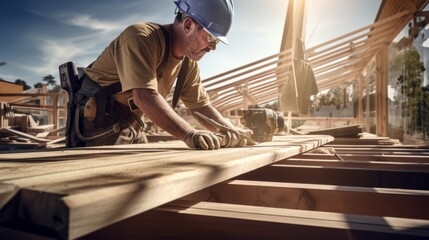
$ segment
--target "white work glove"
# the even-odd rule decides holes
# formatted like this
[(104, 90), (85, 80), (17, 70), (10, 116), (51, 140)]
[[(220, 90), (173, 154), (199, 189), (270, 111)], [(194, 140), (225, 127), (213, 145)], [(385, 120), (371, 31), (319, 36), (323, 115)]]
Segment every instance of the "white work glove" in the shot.
[(203, 130), (192, 130), (187, 133), (184, 138), (183, 142), (185, 142), (187, 146), (191, 148), (195, 148), (201, 150), (212, 150), (219, 149), (221, 145), (220, 139), (213, 133), (209, 131)]
[(225, 137), (222, 140), (221, 148), (222, 147), (228, 148), (235, 147), (244, 147), (248, 145), (254, 145), (256, 144), (252, 138), (253, 132), (253, 131), (249, 129), (236, 128), (234, 129), (223, 130), (219, 132)]
[(236, 128), (236, 131), (239, 132), (240, 136), (240, 141), (238, 145), (238, 146), (242, 147), (250, 145), (256, 145), (256, 143), (253, 139), (253, 131), (247, 128)]

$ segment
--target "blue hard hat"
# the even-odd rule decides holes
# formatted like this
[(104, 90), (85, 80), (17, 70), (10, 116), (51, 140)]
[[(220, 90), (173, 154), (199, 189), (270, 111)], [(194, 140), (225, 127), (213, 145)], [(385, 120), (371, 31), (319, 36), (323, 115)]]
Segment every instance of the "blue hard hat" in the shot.
[(231, 27), (234, 15), (234, 6), (232, 0), (178, 0), (174, 2), (181, 11), (189, 16), (201, 25), (221, 41), (226, 44), (228, 43), (226, 36)]

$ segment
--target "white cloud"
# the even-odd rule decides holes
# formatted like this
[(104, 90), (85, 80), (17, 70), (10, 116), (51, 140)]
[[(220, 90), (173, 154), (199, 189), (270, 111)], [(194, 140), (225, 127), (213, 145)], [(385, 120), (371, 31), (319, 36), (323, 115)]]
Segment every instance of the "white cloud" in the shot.
[(58, 72), (58, 66), (63, 63), (69, 61), (75, 61), (80, 66), (85, 66), (92, 62), (101, 52), (106, 47), (107, 43), (115, 37), (117, 33), (113, 31), (106, 32), (102, 31), (97, 31), (93, 33), (85, 36), (83, 36), (64, 38), (48, 38), (39, 36), (34, 40), (38, 42), (36, 45), (41, 53), (39, 61), (31, 65), (24, 66), (25, 70), (29, 71), (39, 76), (44, 76), (48, 74), (56, 75)]
[(74, 37), (55, 36), (37, 35), (32, 35), (31, 37), (35, 43), (36, 48), (41, 52), (40, 57), (38, 61), (33, 64), (23, 66), (23, 70), (30, 72), (34, 75), (41, 76), (45, 76), (49, 74), (56, 76), (58, 73), (58, 66), (68, 61), (75, 61), (79, 67), (87, 66), (95, 59), (107, 45), (111, 41), (136, 17), (132, 15), (114, 23), (110, 21), (103, 21), (92, 16), (88, 15), (76, 15), (66, 20), (59, 20), (68, 25), (81, 27), (92, 30), (91, 33), (82, 34), (78, 34)]
[(44, 76), (48, 74), (56, 75), (58, 71), (58, 66), (63, 63), (69, 61), (75, 61), (78, 66), (86, 66), (96, 59), (96, 58), (109, 43), (111, 41), (127, 26), (135, 22), (142, 17), (137, 14), (131, 14), (125, 18), (117, 20), (113, 23), (112, 21), (103, 21), (93, 16), (87, 15), (75, 15), (74, 17), (60, 21), (69, 25), (82, 27), (84, 28), (93, 30), (92, 33), (81, 35), (74, 37), (54, 37), (50, 36), (48, 39), (45, 35), (35, 36), (31, 36), (37, 44), (35, 45), (41, 53), (39, 61), (29, 66), (28, 65), (23, 67), (25, 70), (31, 72), (40, 76)]
[(38, 75), (42, 75), (53, 74), (53, 72), (60, 64), (70, 60), (83, 53), (85, 49), (81, 47), (70, 41), (58, 40), (41, 40), (41, 44), (39, 46), (42, 53), (41, 56), (42, 56), (39, 62), (33, 65), (29, 66), (25, 66), (26, 69)]
[(65, 21), (65, 23), (73, 26), (77, 26), (90, 29), (97, 30), (109, 31), (116, 30), (122, 27), (120, 24), (115, 23), (107, 21), (103, 21), (93, 17), (89, 15), (75, 15), (75, 16)]

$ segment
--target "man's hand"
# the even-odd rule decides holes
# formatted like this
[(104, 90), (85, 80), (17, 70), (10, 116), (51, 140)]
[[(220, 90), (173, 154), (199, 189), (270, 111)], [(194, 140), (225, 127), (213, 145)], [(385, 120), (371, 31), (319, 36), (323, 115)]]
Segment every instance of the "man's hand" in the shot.
[(240, 141), (239, 146), (244, 146), (242, 147), (249, 145), (256, 145), (256, 143), (253, 139), (253, 131), (249, 129), (245, 128), (236, 128), (240, 135)]
[(216, 135), (209, 131), (197, 130), (193, 130), (188, 132), (185, 136), (184, 141), (188, 147), (192, 148), (196, 148), (202, 150), (213, 150), (218, 149), (222, 146), (221, 145), (220, 139)]
[(220, 132), (224, 137), (221, 147), (226, 147), (224, 148), (233, 147), (244, 147), (248, 145), (254, 145), (257, 143), (252, 139), (253, 131), (249, 129), (235, 128), (233, 129), (221, 130)]

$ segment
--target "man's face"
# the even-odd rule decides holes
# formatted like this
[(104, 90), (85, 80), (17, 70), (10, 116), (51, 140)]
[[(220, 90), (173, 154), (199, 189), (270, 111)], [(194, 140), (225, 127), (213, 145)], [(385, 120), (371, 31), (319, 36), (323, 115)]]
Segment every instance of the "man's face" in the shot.
[(215, 50), (217, 42), (215, 37), (208, 32), (203, 29), (198, 23), (193, 21), (193, 29), (189, 33), (186, 43), (186, 56), (193, 60), (197, 61), (201, 59), (206, 53), (212, 50)]

